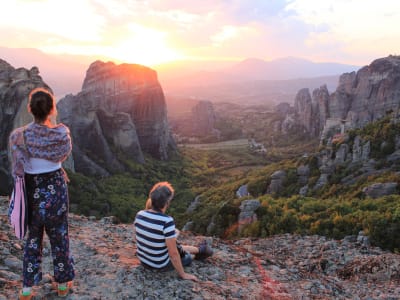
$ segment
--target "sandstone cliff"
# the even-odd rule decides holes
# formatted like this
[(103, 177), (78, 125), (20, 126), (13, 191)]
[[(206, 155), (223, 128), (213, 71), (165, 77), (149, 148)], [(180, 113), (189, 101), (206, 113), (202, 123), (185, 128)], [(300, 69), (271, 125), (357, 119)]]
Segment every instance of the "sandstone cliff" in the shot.
[(117, 157), (121, 154), (139, 163), (144, 163), (144, 154), (148, 154), (158, 159), (164, 160), (168, 159), (170, 151), (175, 149), (175, 144), (170, 134), (167, 116), (167, 111), (163, 91), (158, 81), (156, 72), (146, 67), (139, 65), (126, 64), (116, 65), (111, 62), (106, 63), (99, 61), (92, 63), (87, 71), (81, 92), (76, 95), (68, 95), (59, 101), (58, 106), (60, 121), (70, 126), (74, 142), (73, 154), (76, 171), (89, 175), (96, 175), (105, 176), (124, 169), (124, 163)]
[(32, 117), (26, 110), (29, 92), (36, 87), (42, 87), (49, 88), (39, 75), (39, 69), (33, 66), (30, 70), (23, 68), (14, 68), (5, 61), (0, 59), (0, 195), (8, 194), (11, 188), (11, 181), (10, 168), (8, 156), (8, 138), (12, 130), (25, 124), (32, 121)]

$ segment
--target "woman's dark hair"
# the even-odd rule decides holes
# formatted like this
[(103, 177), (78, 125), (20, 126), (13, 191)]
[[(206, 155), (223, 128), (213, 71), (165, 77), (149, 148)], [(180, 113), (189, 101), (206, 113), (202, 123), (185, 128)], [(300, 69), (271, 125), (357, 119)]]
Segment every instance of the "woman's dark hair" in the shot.
[(29, 96), (29, 108), (35, 119), (39, 121), (43, 121), (47, 118), (54, 107), (54, 98), (52, 94), (48, 91), (42, 88), (37, 88), (33, 90), (32, 90)]
[(166, 182), (159, 182), (153, 186), (149, 194), (149, 198), (151, 199), (152, 210), (153, 209), (157, 211), (161, 211), (172, 199), (174, 195), (174, 190), (170, 183)]

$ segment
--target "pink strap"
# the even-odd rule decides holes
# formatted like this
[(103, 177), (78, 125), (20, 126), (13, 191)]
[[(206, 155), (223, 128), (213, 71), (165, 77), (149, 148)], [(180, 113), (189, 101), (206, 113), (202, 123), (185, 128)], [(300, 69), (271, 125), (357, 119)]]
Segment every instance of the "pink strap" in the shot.
[(10, 199), (14, 199), (14, 207), (11, 213), (10, 218), (11, 225), (14, 227), (15, 234), (19, 239), (23, 239), (25, 235), (26, 229), (26, 206), (25, 208), (26, 202), (26, 195), (24, 178), (17, 176), (15, 179), (15, 184), (13, 192)]

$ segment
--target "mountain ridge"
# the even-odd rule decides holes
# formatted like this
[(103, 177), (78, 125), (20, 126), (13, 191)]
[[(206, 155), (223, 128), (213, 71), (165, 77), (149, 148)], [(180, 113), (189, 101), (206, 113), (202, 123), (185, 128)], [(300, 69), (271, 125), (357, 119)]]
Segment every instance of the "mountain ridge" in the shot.
[[(315, 63), (305, 59), (289, 57), (267, 61), (260, 59), (255, 59), (259, 64), (252, 70), (247, 68), (242, 70), (241, 66), (253, 58), (245, 59), (241, 61), (179, 61), (172, 63), (153, 66), (151, 68), (157, 71), (160, 82), (163, 87), (168, 93), (175, 94), (179, 93), (182, 87), (186, 88), (199, 86), (203, 82), (208, 83), (212, 80), (214, 83), (223, 84), (259, 80), (285, 80), (299, 78), (319, 77), (329, 75), (334, 75), (339, 76), (341, 73), (356, 69), (355, 66), (336, 63)], [(111, 59), (100, 58), (96, 56), (70, 55), (63, 55), (49, 54), (34, 48), (14, 48), (0, 47), (0, 57), (13, 65), (21, 67), (30, 68), (34, 66), (38, 67), (46, 81), (52, 88), (57, 98), (60, 98), (70, 93), (76, 94), (80, 91), (84, 76), (89, 64), (97, 59), (109, 61)], [(295, 62), (301, 62), (306, 63), (304, 71), (297, 71), (291, 75), (283, 75), (279, 69), (283, 69), (286, 73), (292, 69)], [(322, 67), (332, 66), (334, 71), (322, 73), (315, 72)], [(263, 66), (273, 66), (272, 71), (263, 69)], [(314, 73), (308, 73), (307, 69), (312, 69)], [(327, 82), (321, 82), (319, 85), (325, 84)], [(278, 64), (285, 63), (280, 67)], [(255, 69), (262, 69), (256, 72)], [(278, 76), (274, 75), (275, 72)]]
[(231, 71), (242, 74), (248, 79), (256, 80), (260, 78), (274, 80), (284, 80), (300, 78), (308, 78), (335, 75), (353, 71), (359, 68), (359, 66), (328, 62), (319, 62), (317, 63), (306, 59), (295, 57), (291, 57), (289, 56), (267, 61), (255, 58), (245, 59), (232, 67)]

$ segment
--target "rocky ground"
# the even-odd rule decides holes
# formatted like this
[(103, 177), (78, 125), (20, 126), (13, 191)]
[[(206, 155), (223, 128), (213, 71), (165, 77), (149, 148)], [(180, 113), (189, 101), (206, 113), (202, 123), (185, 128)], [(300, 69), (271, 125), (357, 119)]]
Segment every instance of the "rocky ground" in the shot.
[[(160, 273), (143, 269), (136, 258), (131, 225), (114, 225), (111, 218), (105, 218), (99, 221), (81, 216), (71, 215), (70, 219), (71, 245), (75, 260), (76, 276), (72, 293), (64, 299), (97, 300), (109, 299), (266, 299), (400, 299), (400, 255), (384, 251), (370, 246), (364, 237), (347, 237), (342, 240), (333, 240), (318, 236), (300, 236), (287, 234), (264, 239), (242, 239), (234, 241), (228, 241), (210, 237), (216, 255), (204, 261), (195, 261), (186, 271), (198, 275), (200, 282), (179, 280), (175, 271)], [(7, 200), (0, 197), (0, 300), (15, 299), (20, 287), (21, 262), (23, 243), (14, 237), (6, 215)], [(35, 299), (58, 299), (51, 286), (51, 257), (47, 240), (45, 240), (43, 267), (45, 276), (41, 286), (35, 289)], [(204, 238), (183, 232), (180, 236), (181, 241), (188, 244), (195, 244)]]

